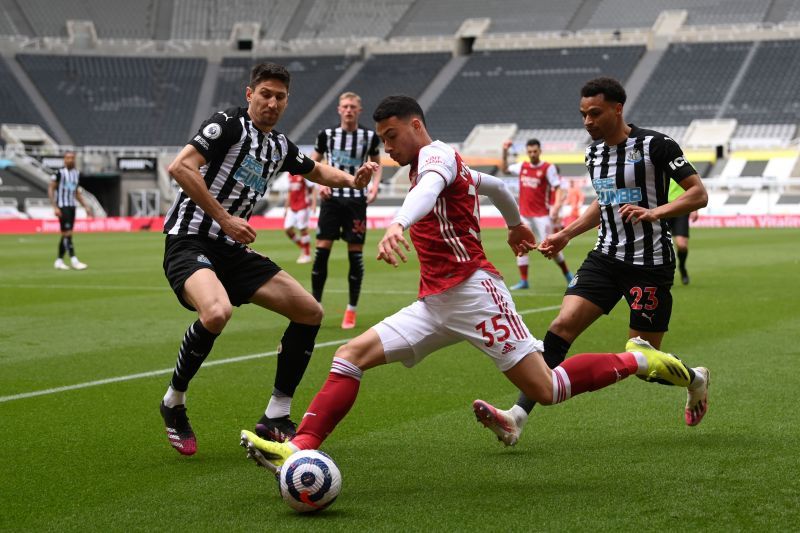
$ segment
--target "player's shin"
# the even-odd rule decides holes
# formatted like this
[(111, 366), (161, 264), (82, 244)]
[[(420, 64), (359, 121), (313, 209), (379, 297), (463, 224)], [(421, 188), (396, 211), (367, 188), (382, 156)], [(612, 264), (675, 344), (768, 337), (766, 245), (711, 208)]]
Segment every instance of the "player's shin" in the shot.
[[(563, 362), (570, 347), (572, 344), (549, 330), (545, 336), (543, 357), (545, 362), (549, 368), (554, 369)], [(522, 409), (527, 414), (529, 415), (536, 403), (534, 400), (528, 398), (524, 393), (521, 393), (515, 405)], [(522, 416), (518, 416), (518, 423), (524, 424), (526, 418)]]
[(268, 407), (272, 409), (271, 417), (275, 418), (289, 415), (291, 404), (291, 399), (307, 368), (314, 348), (316, 336), (321, 325), (308, 325), (295, 322), (290, 322), (281, 340), (281, 344), (277, 359), (277, 367), (274, 385), (273, 399), (276, 399), (275, 404)]
[(291, 443), (299, 449), (317, 449), (349, 411), (356, 399), (363, 373), (357, 366), (341, 358), (334, 357), (330, 374), (323, 386), (314, 398), (305, 414), (294, 438)]
[[(198, 318), (187, 330), (181, 344), (176, 365), (171, 382), (171, 386), (175, 391), (186, 392), (189, 382), (194, 376), (212, 349), (215, 340), (219, 334), (212, 333), (203, 326), (202, 322)], [(168, 408), (175, 406), (167, 404)]]
[(553, 404), (565, 401), (572, 397), (585, 392), (597, 390), (613, 384), (634, 374), (639, 370), (639, 363), (635, 355), (631, 353), (594, 353), (592, 354), (580, 354), (573, 356), (554, 369), (552, 373), (553, 385)]
[(349, 285), (349, 306), (354, 309), (358, 303), (364, 272), (363, 253), (360, 251), (351, 251), (348, 253), (349, 265), (348, 279)]
[(315, 299), (319, 302), (321, 302), (324, 287), (327, 277), (328, 265), (328, 261), (330, 254), (330, 249), (317, 247), (311, 273), (312, 289), (312, 293)]

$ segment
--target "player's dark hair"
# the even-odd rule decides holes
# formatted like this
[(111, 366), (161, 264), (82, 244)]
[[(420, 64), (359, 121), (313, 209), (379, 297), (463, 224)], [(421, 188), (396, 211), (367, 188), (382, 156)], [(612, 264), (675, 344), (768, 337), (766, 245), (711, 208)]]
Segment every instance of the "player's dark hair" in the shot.
[(265, 62), (255, 65), (251, 71), (249, 86), (253, 90), (258, 84), (270, 79), (274, 79), (282, 82), (285, 84), (288, 92), (291, 79), (291, 75), (285, 67), (274, 63)]
[(403, 119), (407, 119), (413, 117), (418, 117), (426, 125), (424, 114), (422, 109), (416, 100), (411, 97), (403, 95), (393, 95), (384, 98), (378, 105), (373, 114), (373, 121), (378, 122), (393, 117)]
[(527, 141), (526, 146), (537, 146), (541, 147), (541, 144), (539, 140), (535, 138), (532, 138)]
[(625, 91), (620, 82), (613, 78), (607, 77), (598, 77), (587, 82), (581, 89), (581, 97), (590, 97), (602, 94), (606, 101), (625, 104), (627, 96)]

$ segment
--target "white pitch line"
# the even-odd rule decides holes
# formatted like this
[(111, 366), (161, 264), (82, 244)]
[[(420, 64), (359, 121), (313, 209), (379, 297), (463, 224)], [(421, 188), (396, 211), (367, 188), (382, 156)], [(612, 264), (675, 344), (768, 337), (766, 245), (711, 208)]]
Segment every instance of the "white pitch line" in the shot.
[[(109, 378), (65, 386), (0, 397), (0, 403), (8, 402), (23, 399), (104, 385), (114, 383), (169, 374), (173, 372), (174, 368), (169, 368)], [(277, 354), (277, 351), (266, 352), (234, 357), (225, 359), (208, 361), (203, 363), (204, 367), (214, 366), (273, 356)], [(523, 310), (517, 312), (521, 315), (543, 312), (559, 309), (561, 305)], [(334, 345), (340, 345), (352, 340), (348, 338), (316, 344), (315, 349)]]
[[(109, 378), (88, 382), (13, 395), (0, 397), (0, 403), (33, 397), (98, 386), (113, 383), (121, 382), (167, 374), (171, 374), (175, 367), (167, 369), (163, 369)], [(234, 357), (220, 360), (207, 361), (203, 363), (203, 367), (215, 366), (277, 355), (277, 351), (273, 351)], [(315, 344), (315, 348), (344, 344), (351, 339), (341, 339), (339, 340)]]

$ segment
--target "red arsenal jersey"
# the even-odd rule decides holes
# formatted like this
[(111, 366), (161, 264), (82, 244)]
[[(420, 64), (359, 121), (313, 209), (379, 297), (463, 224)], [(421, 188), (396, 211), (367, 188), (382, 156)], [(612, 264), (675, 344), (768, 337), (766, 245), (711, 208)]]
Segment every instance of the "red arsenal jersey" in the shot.
[(297, 175), (289, 174), (289, 206), (292, 211), (297, 211), (308, 208), (310, 205), (310, 190), (303, 175)]
[(480, 241), (479, 208), (477, 189), (481, 183), (474, 183), (468, 167), (451, 147), (439, 141), (435, 141), (420, 150), (416, 161), (412, 162), (409, 176), (412, 190), (419, 175), (434, 171), (446, 181), (445, 189), (439, 195), (433, 210), (411, 226), (410, 235), (420, 261), (420, 298), (445, 291), (468, 279), (476, 270), (482, 269), (500, 277), (499, 273), (486, 257)]
[(511, 172), (519, 174), (519, 200), (520, 214), (525, 217), (549, 216), (549, 209), (550, 189), (559, 186), (560, 181), (554, 165), (546, 162), (542, 162), (535, 166), (528, 162), (512, 164), (508, 167)]

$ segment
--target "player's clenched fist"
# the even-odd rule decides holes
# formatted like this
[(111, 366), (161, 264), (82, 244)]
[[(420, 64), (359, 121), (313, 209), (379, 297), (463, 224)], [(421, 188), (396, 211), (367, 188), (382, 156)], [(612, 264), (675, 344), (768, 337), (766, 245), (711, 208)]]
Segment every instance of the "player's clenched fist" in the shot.
[(379, 165), (374, 162), (366, 162), (356, 171), (354, 183), (354, 188), (360, 189), (366, 187), (370, 182), (374, 173), (379, 169)]

